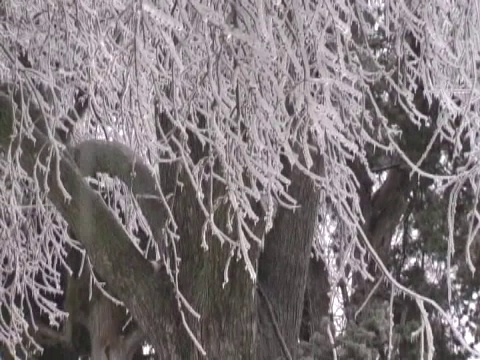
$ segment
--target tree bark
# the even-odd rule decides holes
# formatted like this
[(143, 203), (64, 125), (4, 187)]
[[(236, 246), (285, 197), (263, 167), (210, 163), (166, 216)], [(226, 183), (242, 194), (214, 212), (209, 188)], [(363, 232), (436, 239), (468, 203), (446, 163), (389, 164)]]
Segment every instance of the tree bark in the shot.
[(326, 266), (322, 259), (318, 259), (312, 258), (309, 265), (307, 287), (306, 294), (308, 307), (309, 321), (309, 331), (310, 335), (316, 332), (323, 334), (327, 334), (325, 327), (325, 319), (329, 318), (330, 297), (329, 296), (330, 286), (328, 278), (328, 274)]
[[(289, 194), (297, 200), (299, 207), (294, 211), (283, 208), (278, 209), (272, 230), (267, 234), (265, 245), (259, 260), (258, 285), (266, 297), (257, 303), (257, 311), (259, 319), (258, 359), (294, 358), (299, 337), (310, 256), (314, 234), (317, 223), (319, 200), (319, 190), (310, 179), (301, 173), (298, 169), (294, 169), (291, 174), (291, 182)], [(269, 309), (270, 302), (273, 314)]]
[[(242, 260), (231, 259), (228, 272), (229, 282), (223, 286), (224, 280), (224, 271), (230, 252), (229, 246), (222, 246), (217, 238), (207, 236), (208, 251), (201, 248), (201, 233), (205, 218), (201, 216), (194, 196), (186, 196), (175, 210), (180, 238), (178, 247), (182, 261), (179, 279), (181, 291), (197, 312), (201, 315), (201, 319), (195, 323), (194, 330), (197, 336), (206, 350), (208, 359), (257, 359), (253, 343), (255, 335), (255, 302), (254, 283), (250, 278)], [(199, 354), (193, 347), (190, 338), (178, 339), (178, 346), (182, 359), (199, 359)], [(222, 219), (217, 219), (221, 224)]]

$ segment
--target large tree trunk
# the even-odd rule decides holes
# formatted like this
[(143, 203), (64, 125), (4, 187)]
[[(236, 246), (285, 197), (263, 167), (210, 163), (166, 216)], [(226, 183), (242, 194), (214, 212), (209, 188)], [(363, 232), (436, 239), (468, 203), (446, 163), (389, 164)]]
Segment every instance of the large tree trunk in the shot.
[[(230, 252), (229, 244), (221, 245), (218, 239), (208, 234), (206, 240), (208, 250), (202, 248), (202, 227), (204, 226), (205, 218), (198, 205), (195, 193), (187, 184), (183, 190), (183, 198), (174, 206), (180, 238), (178, 242), (178, 250), (181, 260), (179, 279), (181, 292), (193, 307), (201, 316), (200, 320), (189, 319), (189, 323), (193, 325), (194, 332), (206, 351), (208, 359), (257, 359), (253, 345), (255, 334), (255, 298), (254, 284), (245, 268), (243, 260), (237, 261), (235, 257), (231, 260), (228, 273), (229, 281), (224, 287), (224, 271)], [(183, 359), (197, 359), (201, 357), (189, 338), (178, 338), (177, 351)], [(226, 211), (221, 213), (215, 220), (219, 226), (224, 226), (226, 222)], [(251, 251), (250, 255), (255, 262), (255, 251)]]
[(258, 359), (275, 359), (290, 356), (294, 358), (299, 338), (307, 279), (308, 268), (312, 249), (312, 243), (317, 222), (319, 201), (319, 190), (314, 185), (312, 181), (295, 169), (291, 173), (291, 184), (288, 192), (297, 200), (299, 207), (294, 211), (282, 208), (278, 210), (272, 230), (267, 234), (264, 250), (261, 254), (259, 262), (259, 286), (262, 296), (257, 308), (259, 319)]
[(309, 338), (316, 332), (327, 336), (327, 330), (324, 325), (328, 323), (329, 316), (330, 300), (329, 294), (330, 290), (330, 285), (328, 277), (328, 272), (325, 264), (322, 259), (318, 259), (312, 258), (309, 265), (307, 287), (305, 296), (306, 296), (305, 306), (307, 306), (308, 320), (308, 332)]

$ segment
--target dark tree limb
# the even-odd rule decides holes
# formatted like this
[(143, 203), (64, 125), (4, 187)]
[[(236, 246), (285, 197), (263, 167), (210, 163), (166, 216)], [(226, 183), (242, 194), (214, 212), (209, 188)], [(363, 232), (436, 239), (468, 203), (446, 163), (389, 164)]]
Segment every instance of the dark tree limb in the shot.
[(162, 193), (158, 187), (150, 168), (145, 165), (142, 159), (135, 155), (133, 151), (126, 146), (116, 142), (110, 142), (98, 140), (88, 140), (71, 148), (70, 151), (83, 176), (88, 176), (93, 177), (98, 173), (105, 173), (113, 177), (117, 177), (127, 185), (129, 186), (132, 192), (137, 199), (139, 205), (152, 231), (153, 236), (158, 245), (163, 248), (162, 230), (169, 216), (168, 209), (168, 205)]

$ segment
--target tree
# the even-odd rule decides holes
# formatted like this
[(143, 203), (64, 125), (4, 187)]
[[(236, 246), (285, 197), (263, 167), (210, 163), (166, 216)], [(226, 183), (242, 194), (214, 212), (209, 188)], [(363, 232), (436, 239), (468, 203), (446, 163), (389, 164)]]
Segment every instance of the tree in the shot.
[[(413, 287), (402, 286), (387, 260), (392, 251), (392, 236), (405, 213), (416, 181), (449, 195), (446, 277), (450, 274), (459, 194), (467, 189), (474, 200), (465, 212), (469, 231), (464, 242), (467, 264), (474, 268), (470, 249), (478, 233), (477, 198), (478, 87), (477, 83), (478, 37), (472, 30), (480, 19), (474, 2), (433, 2), (311, 1), (251, 2), (243, 1), (4, 1), (0, 6), (0, 86), (0, 181), (1, 287), (0, 340), (11, 353), (31, 353), (45, 332), (71, 346), (74, 322), (88, 328), (91, 358), (131, 359), (145, 338), (161, 359), (258, 359), (297, 358), (311, 351), (392, 355), (393, 331), (382, 319), (395, 311), (381, 307), (365, 311), (379, 321), (361, 320), (336, 340), (329, 318), (330, 288), (343, 288), (347, 322), (353, 325), (349, 305), (358, 312), (376, 283), (387, 282), (393, 296), (403, 294), (416, 306), (417, 334), (430, 359), (434, 352), (431, 313), (448, 325), (457, 343), (472, 352), (448, 311)], [(95, 285), (84, 316), (72, 313), (60, 333), (49, 332), (65, 320), (70, 288), (75, 290), (77, 282)], [(444, 175), (424, 165), (443, 161), (441, 154), (433, 151), (439, 140), (453, 158), (462, 157), (461, 165)], [(73, 250), (86, 254), (83, 271), (66, 260)], [(382, 160), (395, 161), (384, 180), (374, 177)], [(298, 344), (303, 319), (308, 319), (304, 337), (313, 342)], [(133, 330), (123, 329), (126, 319), (134, 318)], [(65, 270), (74, 276), (63, 283)], [(447, 280), (448, 295), (452, 293), (452, 281)], [(329, 337), (331, 347), (319, 346)], [(362, 333), (359, 341), (347, 336)]]

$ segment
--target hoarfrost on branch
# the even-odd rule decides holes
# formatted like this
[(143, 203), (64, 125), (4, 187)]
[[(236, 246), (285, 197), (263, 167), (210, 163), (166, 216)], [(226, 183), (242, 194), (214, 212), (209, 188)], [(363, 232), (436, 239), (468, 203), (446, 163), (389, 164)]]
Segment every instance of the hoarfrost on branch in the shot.
[[(168, 207), (169, 193), (163, 193), (157, 168), (160, 163), (176, 163), (187, 175), (207, 220), (204, 229), (232, 247), (232, 253), (241, 257), (254, 280), (255, 272), (248, 253), (253, 242), (263, 243), (251, 230), (251, 225), (263, 220), (271, 226), (275, 206), (296, 207), (295, 200), (287, 194), (289, 182), (281, 170), (293, 165), (312, 178), (322, 190), (322, 214), (334, 213), (342, 224), (343, 237), (335, 239), (345, 251), (342, 261), (368, 276), (366, 268), (353, 257), (355, 247), (367, 255), (373, 250), (361, 233), (362, 218), (357, 191), (357, 181), (349, 163), (357, 160), (370, 171), (366, 155), (367, 146), (398, 152), (413, 173), (431, 178), (446, 187), (467, 183), (477, 189), (480, 178), (479, 151), (479, 117), (480, 94), (477, 79), (480, 43), (478, 2), (474, 0), (386, 1), (291, 0), (287, 1), (105, 0), (101, 1), (5, 0), (0, 6), (0, 77), (2, 84), (11, 84), (21, 95), (17, 102), (36, 111), (22, 112), (13, 130), (28, 138), (40, 118), (53, 146), (43, 161), (54, 162), (68, 149), (81, 148), (83, 141), (101, 140), (114, 141), (129, 147), (148, 170), (161, 202)], [(65, 314), (47, 304), (44, 291), (53, 293), (59, 290), (58, 262), (63, 262), (65, 243), (76, 244), (66, 233), (66, 223), (46, 198), (48, 191), (44, 173), (49, 167), (38, 160), (33, 178), (23, 171), (18, 147), (3, 147), (0, 169), (0, 258), (0, 302), (8, 307), (13, 317), (8, 324), (0, 318), (0, 341), (15, 346), (27, 325), (13, 298), (28, 292), (55, 325)], [(389, 101), (399, 102), (415, 124), (429, 123), (428, 115), (416, 111), (414, 94), (421, 82), (423, 94), (430, 102), (438, 102), (442, 120), (435, 135), (447, 139), (460, 154), (465, 139), (469, 140), (468, 162), (462, 171), (446, 176), (426, 173), (420, 168), (421, 162), (409, 159), (398, 144), (399, 132), (382, 112), (382, 100), (374, 96), (371, 88), (382, 84)], [(147, 214), (141, 214), (141, 193), (126, 200), (129, 187), (112, 186), (126, 215), (129, 233), (138, 222), (149, 232)], [(228, 206), (229, 221), (237, 227), (225, 232), (215, 224), (213, 215), (218, 207), (210, 200), (212, 181), (224, 184), (227, 190), (223, 200)], [(56, 136), (59, 130), (68, 128), (69, 111), (80, 93), (88, 100), (89, 113), (73, 126), (73, 135), (67, 143)], [(167, 211), (169, 225), (163, 239), (157, 234), (155, 241), (180, 242), (175, 236), (175, 218)], [(188, 145), (195, 138), (206, 155), (198, 161)], [(472, 208), (471, 240), (478, 231), (478, 213)], [(260, 219), (254, 204), (262, 201), (268, 218)], [(379, 49), (376, 44), (389, 41), (389, 48)], [(455, 195), (449, 220), (453, 227)], [(320, 172), (312, 165), (321, 158)], [(449, 251), (454, 252), (453, 231)], [(425, 299), (417, 296), (421, 309)], [(0, 138), (8, 130), (0, 129)], [(30, 306), (27, 299), (21, 306)]]

